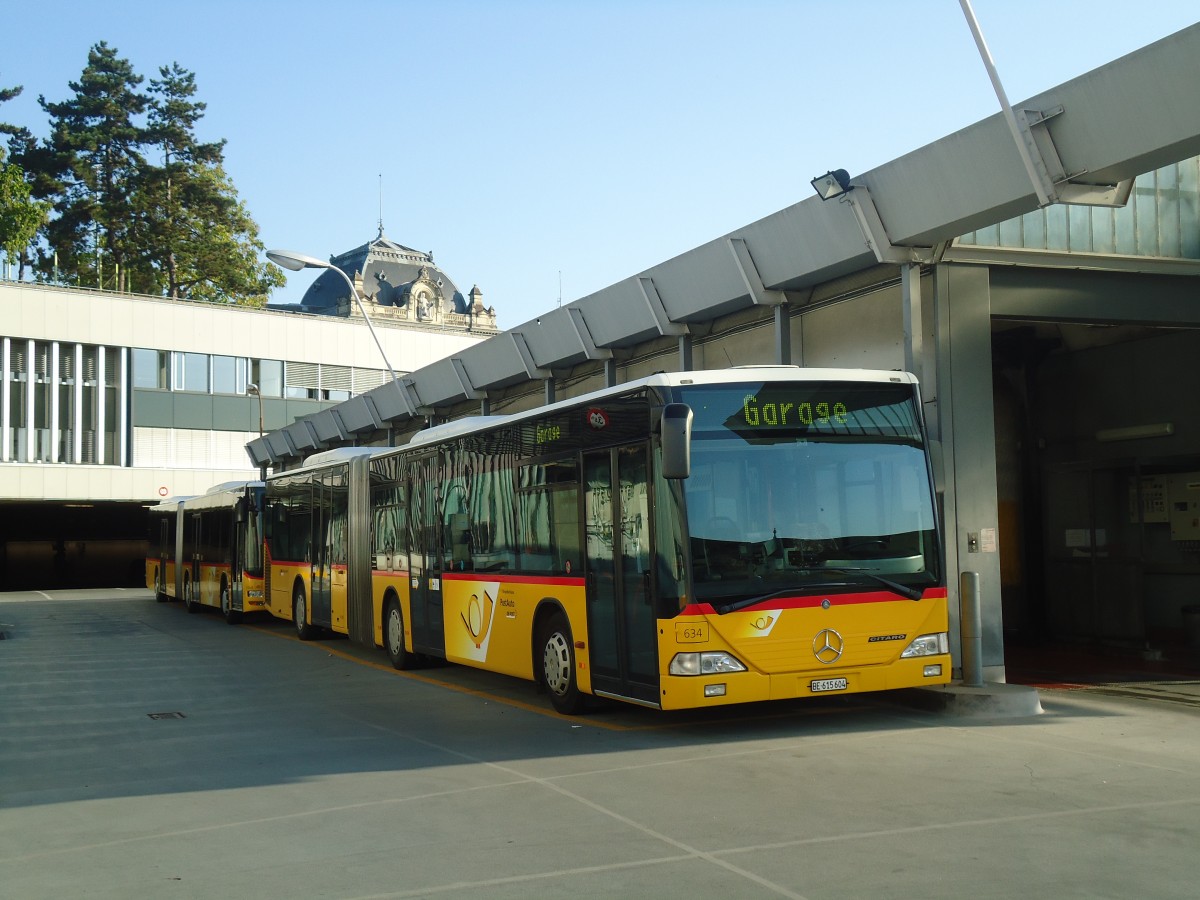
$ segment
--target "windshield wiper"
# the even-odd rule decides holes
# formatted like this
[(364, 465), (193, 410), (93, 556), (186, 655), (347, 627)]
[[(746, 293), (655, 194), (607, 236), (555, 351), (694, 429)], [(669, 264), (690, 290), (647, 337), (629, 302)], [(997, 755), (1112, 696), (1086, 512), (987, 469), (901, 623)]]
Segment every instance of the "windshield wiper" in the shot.
[(820, 567), (820, 571), (846, 573), (853, 573), (864, 577), (886, 588), (890, 591), (907, 599), (915, 601), (920, 600), (923, 595), (923, 590), (904, 585), (879, 575), (863, 567)]
[[(819, 567), (811, 571), (831, 573), (842, 573), (860, 575), (884, 587), (893, 593), (910, 600), (917, 601), (924, 595), (922, 590), (904, 585), (881, 576), (864, 568), (832, 567)], [(722, 605), (714, 604), (714, 608), (720, 616), (780, 597), (794, 596), (806, 589), (831, 586), (818, 584), (798, 584), (791, 587), (743, 599)]]
[(746, 598), (723, 605), (714, 604), (714, 608), (718, 614), (722, 615), (749, 607), (758, 603), (785, 596), (794, 596), (801, 591), (798, 585), (762, 595)]

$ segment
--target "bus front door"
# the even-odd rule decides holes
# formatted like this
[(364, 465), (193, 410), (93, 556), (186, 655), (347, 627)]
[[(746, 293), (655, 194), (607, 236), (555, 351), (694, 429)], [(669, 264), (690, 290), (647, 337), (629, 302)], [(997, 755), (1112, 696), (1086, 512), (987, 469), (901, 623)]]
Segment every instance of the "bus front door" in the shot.
[(331, 624), (331, 591), (332, 569), (330, 538), (332, 527), (332, 495), (331, 474), (326, 472), (314, 477), (312, 488), (312, 498), (310, 584), (310, 617), (312, 624), (326, 627)]
[(439, 473), (436, 456), (427, 456), (409, 461), (407, 474), (409, 495), (408, 516), (409, 575), (410, 579), (410, 612), (413, 647), (415, 651), (443, 656), (445, 649), (443, 622), (441, 530), (441, 517), (438, 500)]
[(648, 469), (646, 444), (584, 453), (584, 510), (587, 551), (587, 603), (593, 688), (598, 692), (658, 704), (658, 690), (656, 626), (652, 601)]

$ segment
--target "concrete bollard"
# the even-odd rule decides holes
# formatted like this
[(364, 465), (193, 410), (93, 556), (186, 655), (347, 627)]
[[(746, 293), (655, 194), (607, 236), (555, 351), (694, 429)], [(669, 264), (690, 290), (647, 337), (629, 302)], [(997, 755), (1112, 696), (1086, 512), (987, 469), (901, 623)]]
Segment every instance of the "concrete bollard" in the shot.
[(962, 572), (960, 576), (960, 635), (962, 655), (962, 677), (964, 686), (979, 687), (983, 686), (982, 665), (982, 621), (980, 587), (980, 577), (978, 572)]

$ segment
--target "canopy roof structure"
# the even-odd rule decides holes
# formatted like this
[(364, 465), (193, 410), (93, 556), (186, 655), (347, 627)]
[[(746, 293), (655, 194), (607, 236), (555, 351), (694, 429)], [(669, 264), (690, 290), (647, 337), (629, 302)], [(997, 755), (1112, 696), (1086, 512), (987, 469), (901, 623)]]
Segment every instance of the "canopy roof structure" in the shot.
[(250, 443), (246, 448), (257, 466), (278, 463), (390, 425), (405, 429), (406, 421), (592, 360), (600, 360), (659, 337), (677, 336), (718, 317), (754, 306), (777, 306), (796, 293), (883, 264), (933, 261), (942, 247), (960, 235), (1022, 215), (1042, 205), (1039, 194), (1057, 201), (1117, 205), (1133, 177), (1200, 153), (1200, 23), (1013, 106), (1039, 167), (1040, 184), (1035, 184), (1002, 112), (849, 180), (836, 203), (813, 196), (597, 292), (560, 307), (408, 375)]

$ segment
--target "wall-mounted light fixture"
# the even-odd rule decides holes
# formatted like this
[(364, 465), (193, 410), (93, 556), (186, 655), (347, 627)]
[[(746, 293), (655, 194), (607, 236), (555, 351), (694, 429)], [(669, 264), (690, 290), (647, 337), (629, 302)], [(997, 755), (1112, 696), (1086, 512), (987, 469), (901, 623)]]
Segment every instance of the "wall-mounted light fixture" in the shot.
[(830, 171), (811, 180), (811, 184), (819, 197), (824, 201), (841, 197), (853, 189), (850, 183), (850, 176), (844, 168)]
[(1158, 423), (1098, 430), (1095, 434), (1096, 441), (1105, 443), (1122, 441), (1171, 436), (1174, 432), (1173, 423)]

